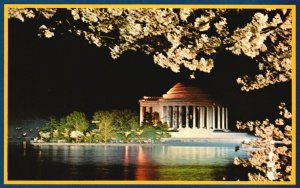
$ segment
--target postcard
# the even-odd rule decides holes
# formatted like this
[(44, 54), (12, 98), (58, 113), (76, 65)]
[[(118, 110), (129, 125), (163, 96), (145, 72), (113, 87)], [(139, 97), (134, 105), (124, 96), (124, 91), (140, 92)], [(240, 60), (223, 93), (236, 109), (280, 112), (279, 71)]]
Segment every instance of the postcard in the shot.
[(102, 186), (145, 185), (174, 186), (178, 185), (203, 186), (251, 185), (262, 186), (296, 186), (296, 5), (296, 1), (245, 1), (240, 4), (236, 1), (226, 1), (219, 0), (210, 5), (208, 1), (198, 2), (128, 1), (121, 2), (89, 1), (59, 2), (37, 1), (17, 3), (8, 1), (3, 4), (4, 67), (3, 72), (4, 122), (3, 131), (3, 187), (21, 187), (30, 185), (49, 186), (55, 185)]

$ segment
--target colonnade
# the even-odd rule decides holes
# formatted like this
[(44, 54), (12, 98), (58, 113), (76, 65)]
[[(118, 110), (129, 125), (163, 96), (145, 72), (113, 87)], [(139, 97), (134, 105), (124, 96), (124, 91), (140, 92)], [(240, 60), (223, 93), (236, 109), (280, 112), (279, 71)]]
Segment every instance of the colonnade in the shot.
[(194, 129), (192, 128), (205, 129), (228, 129), (228, 111), (226, 107), (214, 106), (163, 106), (163, 122), (167, 122), (170, 128), (189, 128)]
[[(162, 122), (166, 122), (169, 126), (169, 128), (180, 129), (184, 128), (199, 129), (228, 129), (228, 111), (227, 107), (217, 106), (163, 106), (162, 109), (158, 110), (159, 115)], [(145, 112), (153, 113), (154, 111), (152, 107), (146, 106), (141, 106), (140, 111), (140, 121), (142, 123)]]

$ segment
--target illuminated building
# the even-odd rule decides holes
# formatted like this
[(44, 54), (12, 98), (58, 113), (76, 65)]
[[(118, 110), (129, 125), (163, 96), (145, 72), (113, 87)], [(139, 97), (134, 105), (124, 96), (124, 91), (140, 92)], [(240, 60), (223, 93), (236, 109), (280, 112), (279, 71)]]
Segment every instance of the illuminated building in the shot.
[(167, 123), (170, 129), (178, 130), (179, 132), (182, 130), (191, 130), (199, 132), (207, 132), (205, 133), (213, 132), (217, 130), (221, 130), (225, 131), (228, 130), (228, 111), (227, 107), (223, 105), (219, 102), (214, 99), (203, 89), (190, 83), (177, 83), (165, 94), (161, 97), (152, 97), (144, 96), (143, 99), (139, 100), (140, 104), (140, 121), (141, 125), (145, 119), (146, 114), (150, 115), (155, 121), (160, 121), (163, 123)]

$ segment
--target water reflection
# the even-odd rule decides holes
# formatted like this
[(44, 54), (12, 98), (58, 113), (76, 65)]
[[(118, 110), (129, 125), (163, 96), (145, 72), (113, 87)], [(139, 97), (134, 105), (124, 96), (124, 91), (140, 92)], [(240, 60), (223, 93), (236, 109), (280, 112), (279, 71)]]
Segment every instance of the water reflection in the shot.
[(129, 150), (128, 152), (129, 148), (126, 144), (125, 148), (124, 157), (124, 164), (123, 162), (124, 170), (124, 176), (126, 180), (128, 178), (129, 168), (128, 169), (129, 165)]
[(166, 165), (219, 165), (223, 166), (231, 162), (232, 162), (232, 157), (238, 153), (234, 153), (234, 148), (228, 147), (203, 147), (171, 146), (162, 146), (162, 148), (156, 148), (156, 152), (155, 159), (159, 164)]
[(152, 165), (156, 164), (155, 163), (151, 158), (151, 154), (145, 149), (148, 149), (141, 146), (139, 146), (138, 149), (137, 157), (137, 161), (136, 166), (137, 166), (135, 175), (135, 179), (138, 180), (147, 180), (151, 179), (152, 174), (151, 170), (147, 170), (150, 169), (151, 169)]
[[(26, 146), (22, 145), (9, 146), (9, 179), (60, 179), (67, 180), (72, 179), (76, 180), (83, 179), (89, 180), (93, 179), (102, 180), (211, 180), (222, 179), (227, 173), (226, 169), (228, 165), (232, 164), (233, 158), (237, 155), (243, 156), (245, 153), (234, 152), (234, 147), (211, 147), (189, 146), (161, 145), (118, 145), (96, 146), (84, 146), (80, 145), (64, 146), (34, 146), (28, 145)], [(18, 169), (24, 168), (26, 166), (26, 172)], [(23, 150), (16, 149), (21, 146)]]

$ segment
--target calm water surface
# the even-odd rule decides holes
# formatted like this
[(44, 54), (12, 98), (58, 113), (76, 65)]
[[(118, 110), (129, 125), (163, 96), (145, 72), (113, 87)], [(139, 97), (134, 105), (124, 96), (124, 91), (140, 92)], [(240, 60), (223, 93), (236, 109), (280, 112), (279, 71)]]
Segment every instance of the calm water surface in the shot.
[(238, 155), (243, 157), (247, 154), (242, 151), (235, 152), (234, 146), (189, 146), (167, 145), (118, 145), (96, 146), (34, 146), (27, 144), (26, 147), (20, 142), (9, 142), (8, 176), (10, 180), (113, 180), (225, 180), (232, 180), (238, 178), (243, 179), (247, 175), (241, 169), (232, 165), (233, 158)]

